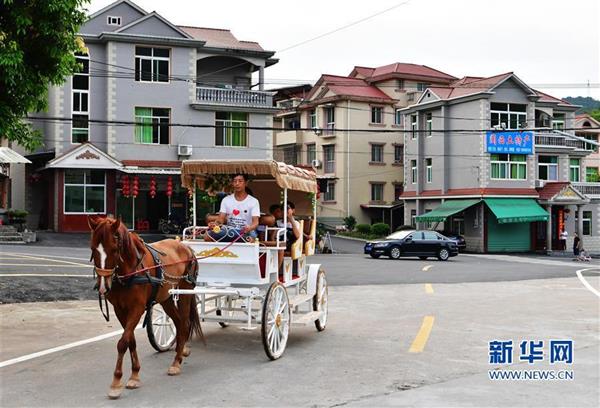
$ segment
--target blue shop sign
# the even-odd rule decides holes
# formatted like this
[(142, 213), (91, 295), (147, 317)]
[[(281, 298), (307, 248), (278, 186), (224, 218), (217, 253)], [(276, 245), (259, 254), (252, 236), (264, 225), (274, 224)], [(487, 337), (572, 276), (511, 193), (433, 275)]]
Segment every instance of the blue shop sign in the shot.
[(533, 154), (533, 147), (534, 133), (530, 131), (522, 132), (487, 131), (486, 136), (486, 148), (488, 153), (501, 153), (524, 154)]

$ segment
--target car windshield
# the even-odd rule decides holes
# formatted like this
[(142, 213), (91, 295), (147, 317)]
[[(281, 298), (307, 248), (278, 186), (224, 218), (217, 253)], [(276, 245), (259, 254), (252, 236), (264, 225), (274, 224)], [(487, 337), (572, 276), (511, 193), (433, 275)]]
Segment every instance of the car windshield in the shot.
[(404, 238), (411, 233), (415, 231), (413, 230), (402, 230), (404, 231), (399, 231), (395, 232), (390, 235), (385, 238), (387, 239), (402, 239)]

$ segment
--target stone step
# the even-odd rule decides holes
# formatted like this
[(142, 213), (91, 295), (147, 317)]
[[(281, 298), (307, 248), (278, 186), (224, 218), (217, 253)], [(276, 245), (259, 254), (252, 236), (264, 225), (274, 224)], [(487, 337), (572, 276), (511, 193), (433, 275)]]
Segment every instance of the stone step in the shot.
[(0, 236), (0, 241), (12, 241), (23, 240), (23, 237), (20, 235), (11, 235), (9, 236)]
[(17, 228), (13, 226), (6, 226), (2, 225), (1, 227), (0, 225), (0, 232), (4, 232), (17, 231)]
[(0, 245), (11, 245), (26, 244), (26, 242), (22, 240), (9, 241), (5, 241), (0, 239)]

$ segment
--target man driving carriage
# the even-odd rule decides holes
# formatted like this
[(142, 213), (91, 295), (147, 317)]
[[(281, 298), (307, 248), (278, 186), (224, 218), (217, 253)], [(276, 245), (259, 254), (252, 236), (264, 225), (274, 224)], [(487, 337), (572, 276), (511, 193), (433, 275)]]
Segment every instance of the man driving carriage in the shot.
[(215, 221), (208, 224), (209, 229), (204, 240), (211, 241), (230, 242), (241, 238), (247, 242), (252, 242), (256, 239), (257, 235), (256, 229), (258, 226), (260, 214), (260, 207), (259, 202), (256, 198), (249, 194), (247, 190), (248, 176), (242, 173), (238, 173), (233, 175), (232, 181), (233, 193), (227, 196), (222, 200), (219, 213), (219, 218)]

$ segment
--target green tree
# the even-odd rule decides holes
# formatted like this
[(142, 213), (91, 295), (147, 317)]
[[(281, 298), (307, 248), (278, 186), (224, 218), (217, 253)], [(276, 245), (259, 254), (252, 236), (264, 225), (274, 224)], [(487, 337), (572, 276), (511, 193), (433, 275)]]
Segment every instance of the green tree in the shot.
[(596, 120), (600, 121), (600, 109), (596, 109), (590, 112), (589, 111), (590, 116), (591, 116)]
[(41, 134), (23, 120), (28, 112), (45, 111), (47, 104), (47, 90), (49, 85), (60, 85), (74, 72), (80, 70), (73, 54), (83, 49), (83, 42), (75, 36), (86, 17), (82, 7), (86, 0), (0, 0), (0, 135), (18, 143), (29, 150), (33, 150), (41, 145)]

